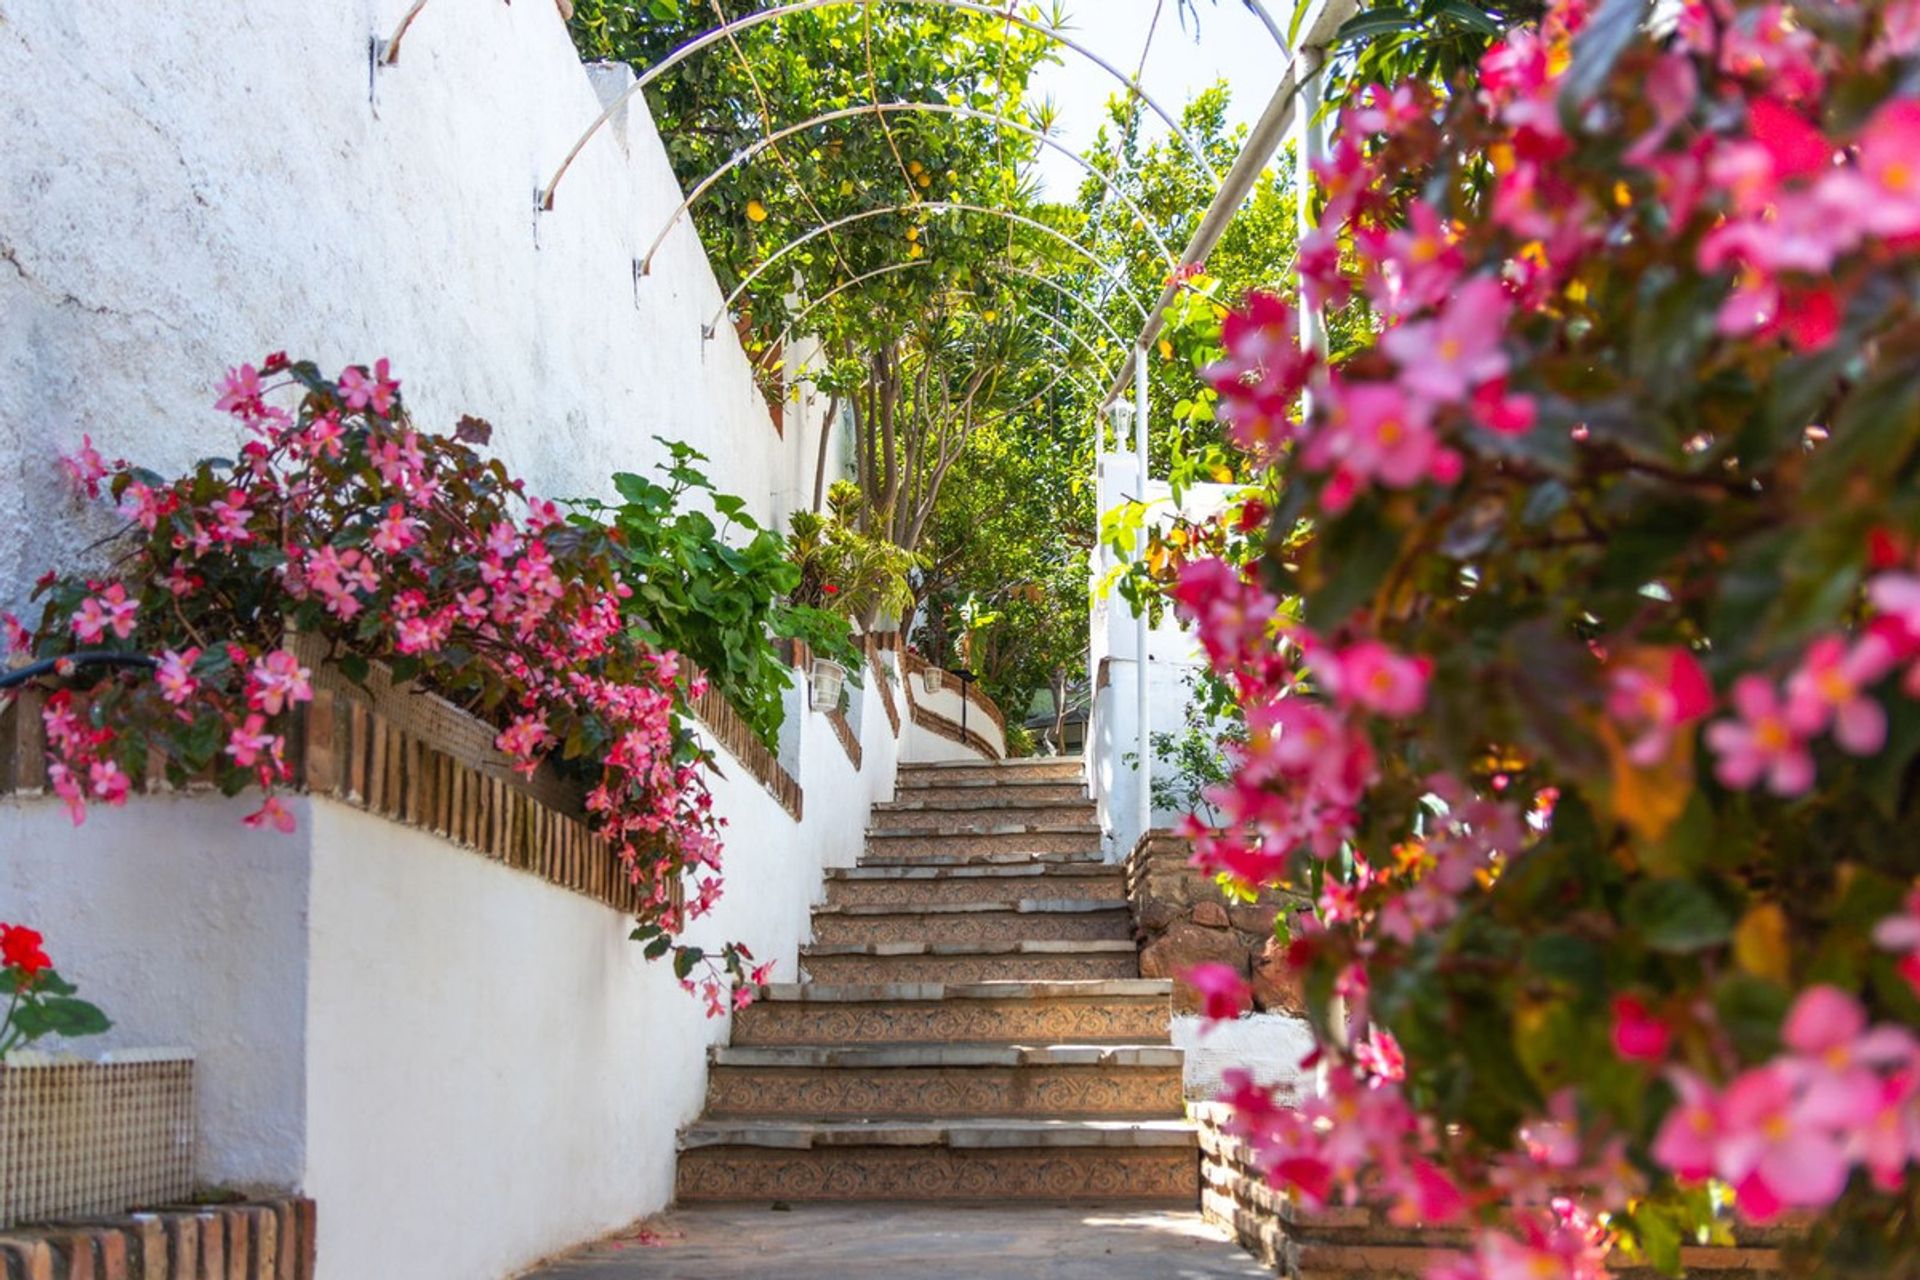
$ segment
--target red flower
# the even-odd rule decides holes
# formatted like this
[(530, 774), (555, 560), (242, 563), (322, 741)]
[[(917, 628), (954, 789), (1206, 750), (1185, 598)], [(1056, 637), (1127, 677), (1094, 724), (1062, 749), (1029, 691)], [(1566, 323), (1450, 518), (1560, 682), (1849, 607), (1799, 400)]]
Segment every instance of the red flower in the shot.
[(823, 585), (822, 589), (825, 594), (830, 595), (838, 594), (839, 589), (835, 584), (828, 583)]
[(0, 960), (6, 967), (20, 970), (24, 977), (30, 980), (52, 967), (52, 962), (43, 949), (43, 934), (23, 926), (0, 924)]

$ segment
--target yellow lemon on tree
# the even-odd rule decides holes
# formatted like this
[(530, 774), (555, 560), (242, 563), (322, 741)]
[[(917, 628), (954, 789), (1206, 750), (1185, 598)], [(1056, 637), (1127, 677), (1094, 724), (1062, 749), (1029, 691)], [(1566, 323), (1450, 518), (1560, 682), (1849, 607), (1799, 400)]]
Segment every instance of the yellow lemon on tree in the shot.
[(910, 226), (905, 233), (905, 238), (910, 242), (914, 242), (918, 240), (920, 232), (918, 227)]
[(923, 165), (916, 160), (909, 162), (907, 167), (910, 174), (917, 176), (921, 174), (923, 170)]
[(989, 310), (984, 313), (983, 319), (988, 323), (994, 323), (997, 319), (997, 311), (993, 310)]
[(750, 221), (757, 223), (762, 223), (767, 219), (768, 213), (765, 207), (757, 200), (750, 200), (746, 207), (746, 214)]
[(921, 173), (915, 179), (920, 188), (926, 188), (930, 186), (931, 182), (931, 178), (926, 173)]
[(922, 256), (924, 251), (922, 246), (916, 242), (910, 245), (908, 257), (913, 258), (918, 258)]

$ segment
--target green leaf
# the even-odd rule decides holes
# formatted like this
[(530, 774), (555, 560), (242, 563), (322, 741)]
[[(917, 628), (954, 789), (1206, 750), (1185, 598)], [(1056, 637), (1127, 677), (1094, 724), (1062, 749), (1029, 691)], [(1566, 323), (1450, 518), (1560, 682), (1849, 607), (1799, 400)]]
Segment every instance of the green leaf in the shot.
[(684, 946), (675, 955), (673, 965), (675, 976), (683, 980), (687, 978), (694, 968), (704, 957), (705, 953), (701, 948), (694, 946)]
[(1733, 926), (1732, 913), (1706, 889), (1692, 881), (1671, 879), (1643, 881), (1635, 885), (1627, 896), (1623, 911), (1625, 922), (1639, 931), (1646, 946), (1655, 951), (1683, 954), (1723, 944), (1730, 938)]
[(1621, 55), (1636, 37), (1647, 14), (1650, 0), (1604, 0), (1574, 41), (1571, 64), (1563, 78), (1559, 100), (1560, 115), (1571, 133), (1577, 129), (1580, 112), (1601, 90)]
[(1347, 20), (1335, 34), (1333, 45), (1368, 42), (1381, 35), (1409, 30), (1419, 26), (1419, 17), (1411, 11), (1400, 6), (1386, 5), (1366, 10)]

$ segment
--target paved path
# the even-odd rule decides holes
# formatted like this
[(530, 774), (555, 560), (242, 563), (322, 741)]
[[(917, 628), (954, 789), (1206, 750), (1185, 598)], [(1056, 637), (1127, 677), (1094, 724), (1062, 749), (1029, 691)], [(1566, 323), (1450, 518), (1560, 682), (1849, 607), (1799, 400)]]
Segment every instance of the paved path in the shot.
[(796, 1204), (790, 1212), (735, 1204), (675, 1210), (531, 1274), (526, 1280), (1209, 1280), (1272, 1275), (1193, 1212), (1091, 1207), (985, 1207), (873, 1204)]

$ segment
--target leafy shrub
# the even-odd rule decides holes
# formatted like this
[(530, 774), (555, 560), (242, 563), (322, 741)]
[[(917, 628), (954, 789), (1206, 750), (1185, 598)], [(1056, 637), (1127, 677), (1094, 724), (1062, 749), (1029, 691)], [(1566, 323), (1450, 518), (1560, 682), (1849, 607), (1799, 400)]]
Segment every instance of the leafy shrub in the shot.
[[(802, 571), (790, 558), (788, 543), (747, 515), (742, 498), (718, 492), (698, 465), (707, 459), (688, 444), (662, 440), (671, 457), (660, 469), (665, 484), (631, 473), (613, 477), (623, 503), (576, 502), (573, 524), (587, 530), (611, 524), (621, 575), (631, 592), (621, 606), (650, 644), (673, 650), (695, 665), (768, 747), (775, 747), (784, 717), (783, 693), (794, 677), (774, 641), (797, 638), (856, 672), (862, 656), (844, 616), (790, 598), (802, 582)], [(702, 499), (725, 524), (687, 503), (690, 495)]]

